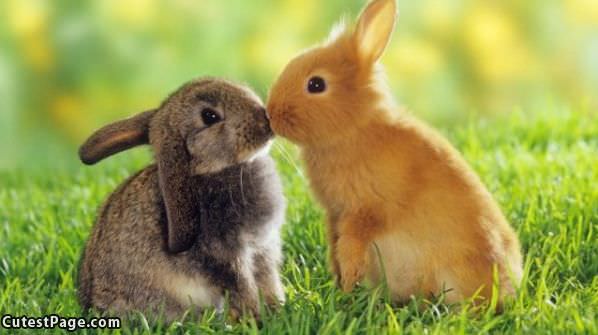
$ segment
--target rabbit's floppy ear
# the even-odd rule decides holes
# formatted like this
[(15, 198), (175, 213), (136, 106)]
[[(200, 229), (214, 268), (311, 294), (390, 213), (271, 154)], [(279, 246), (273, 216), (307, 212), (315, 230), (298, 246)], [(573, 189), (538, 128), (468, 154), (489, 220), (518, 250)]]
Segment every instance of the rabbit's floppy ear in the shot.
[(79, 156), (82, 162), (88, 165), (94, 164), (105, 158), (114, 154), (133, 147), (144, 144), (148, 144), (148, 140), (149, 122), (157, 110), (148, 110), (133, 117), (110, 124), (100, 129), (90, 136), (83, 145), (79, 148)]
[(394, 29), (397, 9), (395, 0), (374, 0), (364, 9), (360, 17), (355, 31), (353, 37), (358, 56), (361, 62), (368, 64), (376, 62), (381, 56), (389, 41)]
[(168, 248), (170, 252), (177, 253), (188, 250), (196, 239), (199, 232), (199, 201), (196, 196), (197, 190), (193, 189), (192, 184), (190, 163), (191, 158), (185, 147), (185, 142), (174, 136), (174, 132), (161, 129), (158, 141), (154, 143), (156, 150), (156, 158), (158, 166), (159, 184), (166, 211), (167, 220)]

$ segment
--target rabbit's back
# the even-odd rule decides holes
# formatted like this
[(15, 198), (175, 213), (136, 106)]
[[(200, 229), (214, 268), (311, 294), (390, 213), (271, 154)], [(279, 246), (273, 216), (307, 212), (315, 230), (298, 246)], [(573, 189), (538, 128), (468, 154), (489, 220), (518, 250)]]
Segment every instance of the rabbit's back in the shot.
[[(179, 312), (186, 307), (181, 301), (188, 300), (196, 305), (211, 305), (219, 293), (209, 288), (205, 279), (195, 273), (191, 276), (183, 274), (177, 267), (177, 257), (168, 253), (166, 243), (166, 216), (158, 185), (157, 166), (151, 165), (128, 179), (113, 192), (102, 207), (86, 248), (80, 270), (80, 299), (84, 308), (94, 307), (103, 310), (123, 311), (140, 310), (161, 306), (168, 312)], [(184, 297), (178, 297), (180, 290), (187, 292)]]
[[(160, 238), (160, 228), (157, 224), (161, 215), (157, 195), (157, 171), (155, 166), (149, 166), (123, 182), (108, 198), (101, 207), (96, 221), (85, 249), (79, 276), (80, 286), (80, 298), (84, 308), (95, 307), (109, 307), (108, 305), (116, 303), (116, 297), (126, 295), (128, 287), (124, 282), (127, 273), (138, 266), (137, 262), (148, 261), (151, 257), (141, 258), (138, 253), (150, 252), (155, 251), (156, 246), (152, 246), (149, 242)], [(149, 243), (152, 249), (146, 249)]]
[(157, 167), (153, 164), (128, 179), (113, 192), (102, 207), (88, 242), (80, 269), (80, 299), (84, 308), (92, 307), (121, 313), (133, 310), (154, 310), (161, 306), (170, 318), (180, 315), (191, 305), (200, 307), (213, 306), (220, 308), (223, 304), (223, 293), (229, 283), (236, 283), (241, 277), (246, 283), (237, 283), (232, 286), (246, 287), (247, 291), (241, 295), (243, 300), (256, 299), (258, 287), (271, 302), (285, 300), (277, 270), (282, 258), (279, 230), (284, 220), (285, 203), (280, 182), (271, 157), (264, 157), (248, 163), (229, 168), (215, 174), (190, 179), (190, 189), (196, 192), (197, 206), (201, 212), (200, 237), (187, 252), (175, 254), (169, 252), (167, 245), (167, 217), (159, 186)]

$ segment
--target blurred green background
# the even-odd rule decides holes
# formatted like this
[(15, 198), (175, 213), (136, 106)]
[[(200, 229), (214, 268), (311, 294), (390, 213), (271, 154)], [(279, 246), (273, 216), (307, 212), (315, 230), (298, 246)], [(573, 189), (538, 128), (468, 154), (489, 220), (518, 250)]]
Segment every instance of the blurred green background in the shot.
[[(51, 166), (55, 168), (77, 164), (75, 148), (91, 131), (103, 124), (154, 106), (186, 80), (203, 75), (222, 76), (249, 84), (264, 98), (277, 73), (295, 53), (324, 39), (331, 26), (344, 14), (355, 17), (366, 0), (250, 0), (117, 0), (86, 1), (4, 0), (0, 2), (0, 125), (0, 170), (9, 170), (25, 167)], [(390, 83), (399, 101), (417, 114), (439, 125), (473, 115), (489, 115), (545, 106), (564, 106), (596, 110), (598, 102), (598, 0), (509, 0), (497, 1), (437, 0), (401, 0), (397, 30), (384, 58)]]

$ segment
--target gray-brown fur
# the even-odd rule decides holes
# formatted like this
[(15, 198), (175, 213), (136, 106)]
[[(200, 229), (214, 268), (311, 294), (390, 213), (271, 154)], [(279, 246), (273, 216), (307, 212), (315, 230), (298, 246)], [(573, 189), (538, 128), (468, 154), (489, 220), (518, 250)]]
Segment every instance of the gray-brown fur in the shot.
[[(247, 89), (218, 79), (204, 79), (189, 83), (173, 94), (157, 109), (105, 127), (97, 132), (81, 147), (80, 154), (83, 163), (92, 164), (108, 156), (136, 145), (152, 143), (157, 163), (147, 167), (123, 183), (107, 200), (102, 207), (84, 252), (79, 275), (79, 296), (84, 308), (92, 308), (124, 314), (131, 311), (163, 311), (170, 320), (179, 317), (188, 307), (222, 306), (224, 295), (228, 292), (233, 315), (246, 310), (257, 315), (259, 291), (268, 303), (277, 304), (285, 300), (278, 270), (281, 259), (280, 227), (284, 220), (285, 204), (279, 179), (272, 159), (265, 154), (257, 155), (272, 137), (264, 111), (258, 98)], [(207, 127), (202, 120), (201, 110), (210, 107), (223, 116), (224, 120)]]

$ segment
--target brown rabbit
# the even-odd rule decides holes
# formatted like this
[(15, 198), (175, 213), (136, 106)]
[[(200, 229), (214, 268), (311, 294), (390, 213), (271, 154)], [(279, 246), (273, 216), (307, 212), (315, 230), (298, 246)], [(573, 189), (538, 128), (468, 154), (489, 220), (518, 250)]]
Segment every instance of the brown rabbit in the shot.
[(284, 220), (285, 203), (279, 179), (272, 160), (267, 153), (272, 134), (260, 99), (248, 89), (219, 79), (204, 79), (188, 83), (173, 94), (158, 108), (107, 126), (94, 133), (80, 149), (81, 160), (87, 164), (93, 164), (110, 155), (138, 145), (151, 144), (155, 152), (156, 164), (147, 167), (123, 183), (110, 196), (102, 207), (86, 247), (80, 268), (79, 293), (82, 306), (122, 314), (132, 311), (163, 312), (168, 320), (180, 317), (189, 307), (223, 306), (225, 294), (229, 293), (231, 312), (235, 317), (245, 310), (257, 316), (260, 291), (268, 303), (277, 304), (285, 300), (278, 269), (281, 259), (280, 227)]
[(362, 12), (355, 29), (344, 29), (325, 44), (306, 51), (290, 62), (271, 89), (267, 109), (274, 132), (299, 144), (314, 193), (327, 211), (332, 266), (344, 291), (349, 291), (362, 279), (378, 284), (385, 278), (395, 300), (404, 301), (415, 295), (433, 296), (445, 291), (447, 302), (456, 302), (477, 295), (487, 299), (492, 296), (494, 270), (498, 276), (499, 302), (506, 295), (512, 295), (522, 276), (522, 258), (517, 237), (489, 192), (458, 152), (436, 132), (395, 107), (377, 64), (392, 34), (396, 15), (395, 0), (374, 0)]

